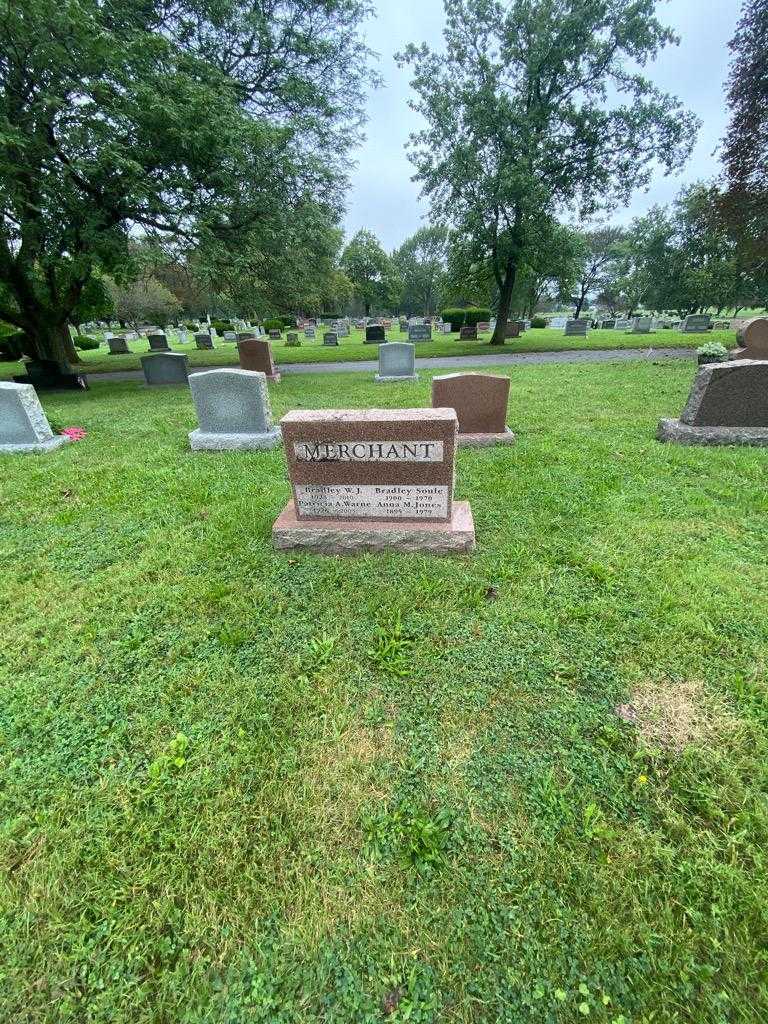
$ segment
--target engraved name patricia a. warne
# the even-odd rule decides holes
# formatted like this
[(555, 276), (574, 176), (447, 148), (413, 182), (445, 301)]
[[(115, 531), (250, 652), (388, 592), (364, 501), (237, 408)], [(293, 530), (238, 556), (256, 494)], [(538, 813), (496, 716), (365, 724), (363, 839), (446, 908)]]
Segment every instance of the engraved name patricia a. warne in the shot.
[(396, 441), (298, 442), (294, 443), (294, 453), (298, 462), (368, 462), (377, 461), (400, 462), (444, 462), (443, 442), (435, 440), (428, 441)]

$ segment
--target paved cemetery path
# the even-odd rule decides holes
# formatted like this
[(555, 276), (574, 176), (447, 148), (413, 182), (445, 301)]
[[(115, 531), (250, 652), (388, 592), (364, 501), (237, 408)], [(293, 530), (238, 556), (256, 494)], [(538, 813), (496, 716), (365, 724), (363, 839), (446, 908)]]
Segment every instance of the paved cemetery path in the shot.
[[(571, 350), (567, 351), (520, 353), (504, 352), (489, 354), (482, 353), (474, 355), (416, 358), (416, 369), (450, 369), (466, 367), (516, 365), (552, 363), (582, 363), (633, 360), (652, 360), (660, 358), (675, 358), (692, 359), (695, 355), (695, 348), (651, 348), (643, 349)], [(378, 361), (374, 360), (358, 361), (278, 364), (278, 370), (284, 375), (297, 374), (357, 372), (374, 372), (378, 370)], [(112, 381), (144, 380), (142, 370), (87, 374), (90, 381)], [(208, 366), (190, 367), (191, 373), (220, 368), (236, 368), (236, 363), (224, 366)]]

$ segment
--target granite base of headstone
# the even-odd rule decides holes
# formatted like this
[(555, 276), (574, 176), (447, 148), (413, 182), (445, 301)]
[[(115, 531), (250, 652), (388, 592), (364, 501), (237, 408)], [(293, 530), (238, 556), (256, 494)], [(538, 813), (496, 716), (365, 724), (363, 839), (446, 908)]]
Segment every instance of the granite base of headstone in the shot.
[(34, 388), (29, 384), (0, 381), (0, 454), (28, 453), (41, 454), (52, 452), (68, 443), (70, 439), (65, 435), (54, 435)]
[(88, 390), (88, 383), (86, 375), (75, 372), (69, 364), (61, 364), (54, 360), (37, 359), (39, 360), (28, 360), (25, 364), (26, 374), (13, 376), (13, 383), (31, 385), (37, 391), (62, 390)]
[(294, 411), (284, 416), (281, 424), (293, 496), (273, 526), (273, 545), (280, 550), (299, 550), (332, 555), (393, 550), (405, 552), (448, 554), (472, 551), (476, 540), (470, 504), (453, 500), (457, 422), (453, 409), (367, 410)]
[(266, 377), (265, 373), (233, 368), (227, 368), (196, 373), (190, 376), (189, 383), (198, 418), (199, 427), (188, 435), (192, 450), (260, 450), (271, 449), (282, 443), (281, 429), (273, 425)]
[(415, 344), (405, 342), (390, 342), (381, 344), (378, 349), (379, 359), (379, 369), (374, 379), (376, 383), (416, 382), (419, 378), (415, 370)]
[(168, 385), (180, 385), (188, 383), (188, 358), (184, 353), (159, 352), (140, 357), (141, 364), (147, 386)]
[(432, 408), (448, 407), (455, 410), (458, 422), (458, 446), (463, 447), (487, 447), (500, 444), (510, 445), (515, 443), (515, 435), (506, 424), (510, 384), (509, 378), (490, 374), (476, 373), (458, 373), (436, 376), (432, 379)]
[(241, 369), (264, 373), (269, 381), (276, 383), (280, 382), (281, 376), (274, 362), (270, 340), (250, 338), (238, 343), (238, 355)]
[(656, 436), (660, 441), (689, 445), (735, 445), (768, 446), (768, 360), (756, 360), (748, 359), (706, 365), (699, 368), (684, 410), (679, 419), (661, 419)]

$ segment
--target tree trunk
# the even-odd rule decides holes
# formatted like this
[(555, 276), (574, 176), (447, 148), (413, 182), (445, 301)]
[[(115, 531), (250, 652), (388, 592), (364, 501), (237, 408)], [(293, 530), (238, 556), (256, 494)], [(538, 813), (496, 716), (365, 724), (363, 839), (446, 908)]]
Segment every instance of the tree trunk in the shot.
[(66, 324), (51, 324), (49, 315), (43, 310), (32, 314), (24, 331), (27, 341), (23, 347), (26, 355), (35, 360), (50, 360), (56, 362), (65, 373), (71, 364), (82, 362), (74, 346)]
[(516, 278), (517, 266), (510, 261), (506, 265), (505, 275), (499, 293), (497, 312), (496, 326), (489, 344), (493, 346), (504, 345), (506, 338), (506, 327)]

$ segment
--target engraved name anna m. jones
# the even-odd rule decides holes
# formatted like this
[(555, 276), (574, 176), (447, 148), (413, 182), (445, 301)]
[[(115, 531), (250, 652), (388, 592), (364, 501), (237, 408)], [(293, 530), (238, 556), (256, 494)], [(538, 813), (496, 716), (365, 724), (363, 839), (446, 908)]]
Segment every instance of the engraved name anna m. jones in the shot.
[(443, 441), (434, 440), (428, 441), (399, 441), (299, 442), (294, 443), (294, 452), (298, 462), (374, 462), (378, 461), (397, 462), (444, 462)]

